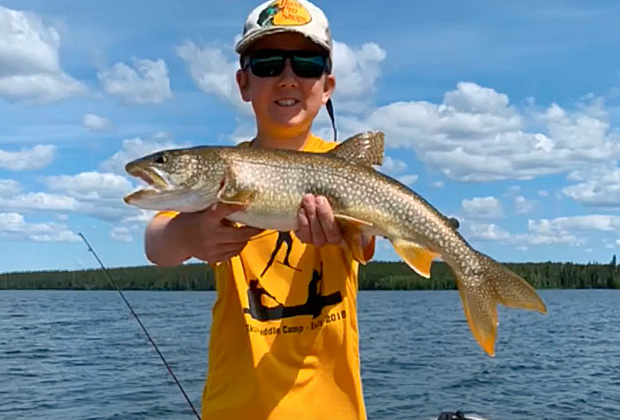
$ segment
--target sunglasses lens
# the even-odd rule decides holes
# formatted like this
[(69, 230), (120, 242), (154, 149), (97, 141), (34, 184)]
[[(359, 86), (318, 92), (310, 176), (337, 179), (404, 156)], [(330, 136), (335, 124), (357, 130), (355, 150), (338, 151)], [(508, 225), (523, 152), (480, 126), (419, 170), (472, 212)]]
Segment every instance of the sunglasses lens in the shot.
[(280, 55), (274, 55), (263, 57), (259, 56), (251, 57), (249, 62), (252, 73), (258, 77), (271, 77), (278, 76), (283, 70), (285, 61), (285, 57)]
[(307, 56), (293, 55), (291, 62), (292, 68), (297, 76), (307, 78), (319, 78), (325, 71), (327, 62), (325, 57), (321, 55), (311, 55)]
[(327, 56), (311, 51), (300, 51), (260, 50), (249, 58), (249, 66), (253, 74), (258, 77), (272, 77), (279, 76), (283, 71), (287, 58), (291, 57), (291, 68), (298, 77), (309, 78), (318, 78), (326, 71), (327, 65)]

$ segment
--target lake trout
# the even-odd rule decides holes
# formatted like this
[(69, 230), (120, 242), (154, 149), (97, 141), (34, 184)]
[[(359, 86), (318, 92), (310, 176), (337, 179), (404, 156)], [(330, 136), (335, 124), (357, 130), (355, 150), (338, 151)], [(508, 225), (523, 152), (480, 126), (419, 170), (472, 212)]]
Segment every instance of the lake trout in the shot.
[(532, 286), (512, 271), (471, 247), (459, 233), (455, 221), (444, 216), (423, 198), (401, 183), (375, 170), (373, 166), (382, 164), (384, 149), (383, 132), (367, 132), (353, 136), (328, 153), (313, 153), (264, 148), (203, 146), (194, 148), (161, 151), (128, 163), (125, 168), (128, 173), (147, 182), (149, 186), (125, 197), (126, 203), (146, 209), (191, 212), (203, 210), (217, 202), (244, 205), (244, 209), (228, 216), (229, 220), (258, 228), (283, 231), (296, 230), (298, 212), (304, 194), (322, 195), (327, 198), (342, 229), (344, 237), (357, 261), (365, 261), (355, 243), (362, 233), (385, 237), (391, 242), (398, 255), (419, 275), (429, 278), (432, 262), (440, 256), (453, 270), (469, 326), (479, 345), (490, 355), (494, 356), (497, 325), (497, 304), (545, 312), (546, 308)]

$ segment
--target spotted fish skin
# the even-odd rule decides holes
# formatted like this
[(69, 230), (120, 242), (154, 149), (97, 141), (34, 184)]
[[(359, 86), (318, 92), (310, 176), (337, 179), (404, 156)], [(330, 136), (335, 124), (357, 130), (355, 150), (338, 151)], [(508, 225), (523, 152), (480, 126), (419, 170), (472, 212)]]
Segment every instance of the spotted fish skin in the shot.
[[(396, 251), (414, 271), (425, 277), (430, 277), (430, 268), (434, 258), (441, 257), (454, 272), (468, 322), (474, 336), (483, 349), (490, 355), (494, 355), (497, 324), (497, 304), (546, 312), (545, 305), (528, 283), (513, 272), (471, 247), (456, 229), (454, 221), (444, 216), (423, 198), (401, 183), (375, 170), (372, 166), (383, 162), (383, 133), (367, 132), (355, 136), (336, 147), (333, 152), (320, 154), (271, 149), (227, 147), (204, 147), (160, 152), (127, 164), (128, 173), (142, 178), (159, 188), (139, 191), (124, 198), (127, 203), (154, 210), (199, 211), (219, 202), (245, 205), (245, 209), (228, 216), (231, 220), (259, 228), (285, 231), (297, 229), (297, 215), (303, 196), (307, 193), (326, 196), (352, 250), (357, 248), (354, 243), (361, 233), (382, 236), (390, 240)], [(362, 256), (353, 254), (357, 259), (363, 260)]]

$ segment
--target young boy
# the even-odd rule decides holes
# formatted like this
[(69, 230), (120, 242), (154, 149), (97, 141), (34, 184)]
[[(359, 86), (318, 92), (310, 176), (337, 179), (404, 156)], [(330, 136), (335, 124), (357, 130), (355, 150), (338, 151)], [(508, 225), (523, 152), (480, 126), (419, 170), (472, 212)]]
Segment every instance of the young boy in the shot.
[[(357, 420), (366, 418), (361, 387), (356, 310), (358, 264), (343, 241), (342, 235), (326, 197), (305, 195), (298, 214), (298, 229), (294, 232), (261, 231), (255, 228), (234, 226), (224, 218), (241, 208), (219, 203), (204, 211), (190, 214), (159, 213), (148, 225), (145, 237), (147, 258), (159, 265), (177, 265), (191, 257), (207, 261), (215, 270), (217, 297), (213, 310), (209, 356), (209, 371), (202, 402), (202, 415), (205, 420), (254, 419), (324, 419)], [(327, 103), (335, 87), (335, 79), (331, 72), (332, 41), (327, 20), (321, 10), (306, 0), (272, 0), (258, 6), (249, 16), (236, 50), (240, 55), (241, 68), (237, 71), (236, 78), (242, 98), (251, 104), (255, 113), (257, 132), (253, 141), (238, 147), (263, 147), (322, 153), (336, 146), (311, 135), (311, 126), (321, 107)], [(366, 259), (374, 252), (374, 241), (363, 237), (360, 246)]]

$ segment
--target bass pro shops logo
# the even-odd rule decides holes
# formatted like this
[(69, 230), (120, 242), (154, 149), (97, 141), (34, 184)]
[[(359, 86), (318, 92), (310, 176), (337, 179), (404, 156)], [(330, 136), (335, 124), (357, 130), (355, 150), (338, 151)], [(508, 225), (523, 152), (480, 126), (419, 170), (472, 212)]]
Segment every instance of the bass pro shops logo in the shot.
[(313, 19), (307, 9), (295, 0), (276, 0), (269, 4), (259, 15), (257, 22), (258, 25), (262, 27), (279, 26), (299, 26), (307, 24)]

